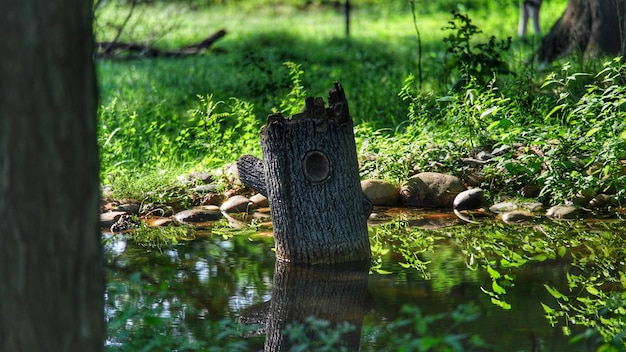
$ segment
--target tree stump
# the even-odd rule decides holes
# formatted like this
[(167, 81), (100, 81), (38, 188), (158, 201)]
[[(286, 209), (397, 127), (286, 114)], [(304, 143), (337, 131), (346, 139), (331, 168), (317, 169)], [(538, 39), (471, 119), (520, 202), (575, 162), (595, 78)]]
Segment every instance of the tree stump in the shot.
[(373, 207), (360, 188), (359, 170), (352, 121), (343, 89), (338, 82), (329, 93), (329, 107), (325, 108), (322, 98), (307, 98), (304, 112), (285, 119), (281, 114), (269, 115), (267, 123), (260, 131), (263, 160), (250, 156), (243, 156), (237, 162), (240, 178), (245, 185), (268, 197), (273, 223), (277, 257), (286, 261), (312, 264), (321, 263), (334, 263), (365, 260), (371, 256), (367, 226), (367, 218)]

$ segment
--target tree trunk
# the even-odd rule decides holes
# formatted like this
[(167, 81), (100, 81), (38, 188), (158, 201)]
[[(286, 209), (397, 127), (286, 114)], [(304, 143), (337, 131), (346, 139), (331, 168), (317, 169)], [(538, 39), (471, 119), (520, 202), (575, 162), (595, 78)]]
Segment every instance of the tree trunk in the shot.
[(330, 322), (328, 329), (333, 330), (340, 324), (347, 322), (355, 328), (343, 334), (338, 344), (332, 347), (336, 350), (359, 351), (362, 322), (364, 317), (370, 309), (370, 297), (367, 289), (369, 270), (369, 261), (344, 265), (339, 264), (311, 266), (277, 261), (275, 270), (273, 291), (267, 318), (265, 346), (264, 351), (290, 351), (291, 343), (285, 333), (285, 327), (290, 324), (300, 325), (305, 324), (305, 331), (310, 341), (318, 341), (320, 336), (306, 327), (306, 319), (312, 317)]
[(0, 5), (2, 15), (0, 50), (2, 54), (0, 69), (0, 181), (0, 301), (0, 351), (103, 351), (104, 341), (102, 247), (98, 224), (98, 161), (96, 128), (97, 88), (92, 58), (94, 48), (92, 34), (92, 2), (79, 0), (25, 0), (20, 2), (4, 1)]
[(276, 114), (268, 117), (268, 124), (261, 129), (261, 143), (264, 161), (245, 155), (238, 161), (239, 175), (243, 182), (257, 191), (267, 195), (270, 205), (278, 258), (289, 261), (314, 264), (359, 261), (370, 258), (370, 249), (367, 228), (367, 217), (371, 209), (371, 204), (363, 195), (360, 185), (358, 164), (352, 122), (343, 90), (337, 82), (329, 97), (329, 109), (325, 108), (321, 98), (307, 98), (305, 111), (288, 119)]
[(578, 52), (585, 57), (596, 56), (602, 54), (618, 55), (624, 53), (624, 46), (626, 42), (626, 0), (569, 0), (566, 10), (550, 31), (543, 39), (537, 53), (538, 58), (540, 62), (550, 62), (559, 57)]

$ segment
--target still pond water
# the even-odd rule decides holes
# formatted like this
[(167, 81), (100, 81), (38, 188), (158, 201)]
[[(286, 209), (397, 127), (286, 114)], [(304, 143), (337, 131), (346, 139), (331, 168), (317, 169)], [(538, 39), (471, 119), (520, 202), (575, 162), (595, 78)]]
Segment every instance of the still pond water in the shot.
[[(446, 338), (459, 337), (468, 348), (472, 336), (479, 336), (489, 347), (474, 350), (518, 351), (596, 351), (600, 337), (597, 333), (572, 344), (571, 339), (588, 331), (580, 322), (597, 321), (607, 331), (623, 328), (626, 281), (625, 247), (626, 235), (622, 220), (561, 223), (545, 222), (522, 225), (505, 225), (489, 220), (480, 225), (459, 224), (452, 214), (387, 210), (387, 214), (369, 226), (374, 260), (364, 268), (286, 269), (276, 264), (271, 233), (248, 226), (240, 230), (228, 230), (224, 225), (194, 232), (195, 239), (168, 246), (140, 246), (127, 237), (105, 235), (105, 255), (108, 269), (106, 304), (109, 336), (107, 350), (177, 350), (263, 350), (265, 336), (281, 334), (287, 316), (294, 317), (294, 311), (305, 311), (333, 321), (343, 316), (357, 326), (356, 345), (353, 337), (343, 346), (366, 351), (392, 350), (399, 336)], [(245, 332), (245, 323), (266, 321), (269, 315), (280, 324), (257, 326), (257, 331)], [(464, 316), (480, 315), (456, 326), (449, 316), (466, 307)], [(419, 334), (398, 322), (430, 322)], [(595, 308), (596, 302), (608, 300), (618, 307), (606, 314), (606, 307)], [(417, 308), (424, 319), (415, 318), (416, 311), (408, 315), (402, 313), (402, 306)], [(552, 308), (554, 328), (545, 315)], [(601, 320), (603, 314), (610, 318), (618, 322)], [(352, 298), (367, 297), (355, 304)], [(360, 313), (345, 313), (356, 308)]]

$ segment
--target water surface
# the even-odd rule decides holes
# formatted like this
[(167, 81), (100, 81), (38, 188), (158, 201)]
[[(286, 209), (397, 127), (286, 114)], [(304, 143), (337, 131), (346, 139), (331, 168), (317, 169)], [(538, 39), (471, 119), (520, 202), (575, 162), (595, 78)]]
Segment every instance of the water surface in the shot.
[[(571, 337), (584, 331), (585, 327), (569, 326), (571, 336), (564, 336), (562, 321), (552, 328), (542, 304), (558, 308), (558, 302), (545, 285), (560, 292), (568, 292), (568, 276), (581, 274), (580, 265), (571, 265), (577, 253), (587, 250), (571, 247), (561, 250), (569, 231), (579, 239), (605, 232), (623, 239), (622, 223), (546, 223), (523, 226), (490, 225), (486, 226), (462, 225), (450, 214), (388, 211), (389, 217), (383, 217), (370, 228), (374, 258), (370, 273), (362, 276), (368, 297), (356, 306), (366, 310), (356, 319), (362, 323), (359, 342), (361, 350), (384, 350), (388, 341), (384, 335), (390, 323), (402, 317), (401, 308), (408, 305), (419, 308), (423, 317), (454, 312), (459, 306), (470, 305), (480, 311), (480, 318), (450, 331), (448, 320), (437, 320), (428, 328), (433, 335), (456, 333), (476, 334), (499, 351), (594, 351), (587, 343), (569, 344)], [(312, 280), (301, 275), (321, 275), (302, 270), (279, 283), (287, 288), (275, 287), (276, 263), (271, 236), (254, 234), (215, 235), (209, 230), (196, 232), (196, 239), (161, 248), (142, 247), (123, 237), (109, 238), (105, 251), (108, 270), (107, 315), (109, 323), (108, 349), (130, 350), (129, 339), (154, 340), (154, 334), (164, 334), (163, 341), (179, 345), (177, 350), (205, 349), (219, 339), (220, 327), (229, 322), (236, 323), (242, 315), (248, 319), (251, 311), (265, 319), (270, 310), (281, 311), (281, 305), (297, 299), (306, 305), (345, 310), (346, 299), (361, 294), (357, 284), (343, 290), (328, 280)], [(227, 338), (244, 340), (246, 344), (241, 350), (259, 350), (263, 348), (265, 328), (261, 327), (247, 339), (235, 335)], [(626, 271), (624, 261), (616, 258), (609, 275), (618, 276)], [(415, 243), (411, 236), (433, 239), (433, 243), (412, 247), (401, 242)], [(499, 235), (519, 239), (522, 260), (515, 257), (512, 242)], [(374, 230), (390, 219), (403, 219), (383, 232)], [(481, 235), (481, 231), (494, 231), (498, 234), (490, 237)], [(499, 286), (507, 292), (492, 299)], [(619, 286), (606, 287), (607, 291), (625, 289)], [(333, 301), (344, 290), (353, 291)], [(291, 297), (276, 298), (282, 292)], [(495, 271), (504, 277), (494, 279)], [(527, 239), (539, 237), (540, 241), (533, 242)], [(308, 286), (300, 293), (297, 286)], [(547, 257), (539, 257), (542, 252), (548, 253)], [(413, 231), (426, 228), (438, 230)], [(333, 312), (321, 313), (333, 317)]]

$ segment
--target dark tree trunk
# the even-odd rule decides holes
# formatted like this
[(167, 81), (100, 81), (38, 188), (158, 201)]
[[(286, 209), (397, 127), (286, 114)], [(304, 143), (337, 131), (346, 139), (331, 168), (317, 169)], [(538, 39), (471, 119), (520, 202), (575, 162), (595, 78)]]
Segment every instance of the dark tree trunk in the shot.
[[(319, 265), (315, 266), (287, 263), (283, 261), (277, 261), (275, 270), (274, 283), (270, 305), (267, 316), (265, 351), (288, 351), (291, 346), (285, 334), (285, 327), (290, 324), (302, 325), (309, 317), (325, 320), (331, 323), (330, 329), (334, 329), (338, 324), (346, 322), (353, 326), (354, 330), (343, 334), (339, 343), (333, 347), (338, 351), (341, 347), (348, 351), (354, 351), (359, 350), (362, 322), (364, 317), (370, 309), (370, 300), (368, 290), (369, 261), (349, 264)], [(313, 331), (307, 331), (308, 337), (313, 341), (320, 339)]]
[(329, 95), (329, 109), (325, 108), (322, 98), (307, 99), (305, 112), (286, 119), (279, 115), (269, 116), (267, 125), (261, 130), (261, 143), (264, 161), (246, 155), (238, 161), (240, 177), (245, 184), (266, 195), (269, 200), (274, 230), (277, 256), (284, 260), (311, 264), (359, 261), (370, 258), (370, 248), (366, 221), (372, 206), (363, 195), (360, 185), (358, 164), (352, 122), (343, 90), (338, 83)]
[(0, 4), (1, 20), (0, 62), (0, 179), (0, 351), (102, 351), (104, 342), (102, 247), (98, 226), (98, 162), (96, 128), (97, 88), (92, 58), (94, 46), (92, 36), (92, 2), (79, 0), (25, 0), (20, 2), (4, 1)]
[(573, 53), (579, 53), (586, 57), (602, 54), (618, 55), (624, 53), (624, 46), (626, 42), (626, 0), (569, 0), (566, 10), (550, 31), (543, 39), (537, 53), (540, 62), (550, 62), (561, 56)]

